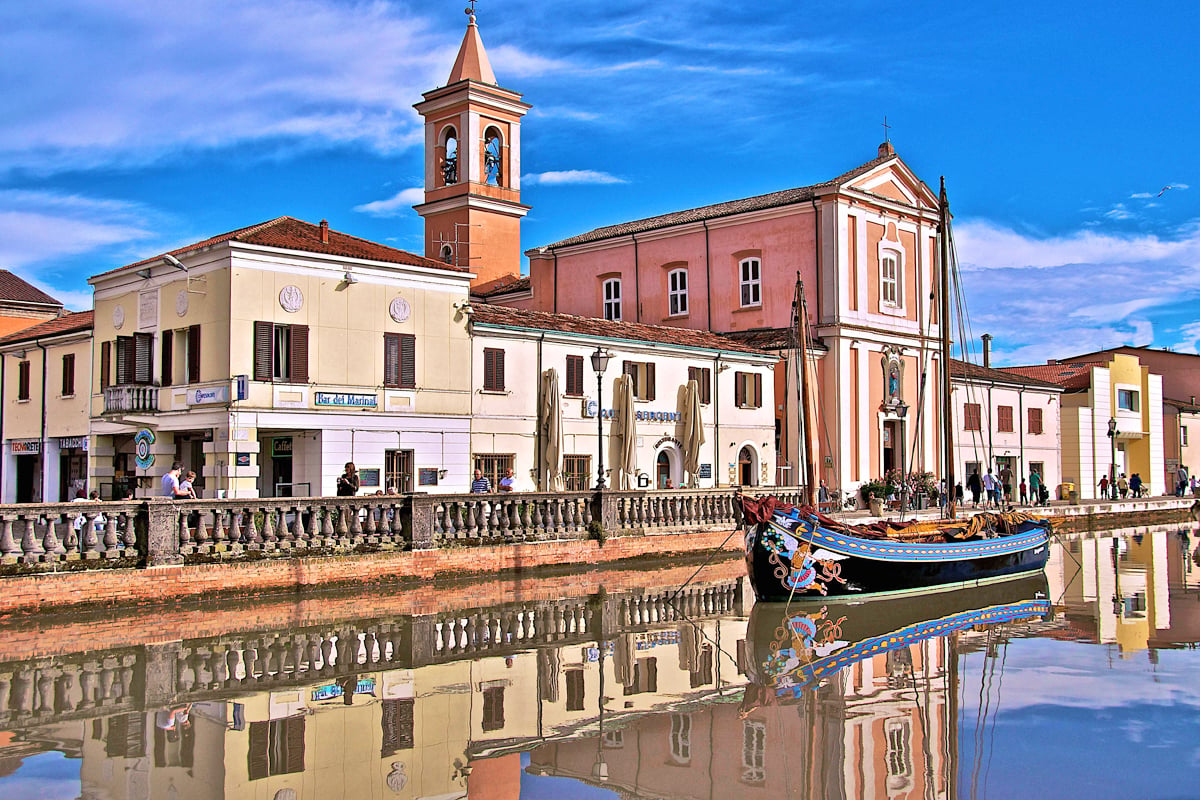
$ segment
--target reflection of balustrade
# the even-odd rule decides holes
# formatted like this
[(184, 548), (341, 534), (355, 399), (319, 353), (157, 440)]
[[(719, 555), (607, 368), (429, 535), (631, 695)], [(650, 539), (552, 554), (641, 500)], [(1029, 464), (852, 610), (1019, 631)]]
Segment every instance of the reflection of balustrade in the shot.
[(125, 384), (105, 387), (103, 391), (104, 407), (104, 414), (137, 413), (153, 413), (159, 411), (158, 400), (159, 388), (151, 385), (135, 384)]
[(141, 707), (144, 669), (138, 653), (126, 652), (98, 655), (83, 655), (70, 660), (50, 659), (6, 665), (0, 669), (0, 728), (10, 729), (23, 726), (49, 724), (71, 719), (129, 711)]

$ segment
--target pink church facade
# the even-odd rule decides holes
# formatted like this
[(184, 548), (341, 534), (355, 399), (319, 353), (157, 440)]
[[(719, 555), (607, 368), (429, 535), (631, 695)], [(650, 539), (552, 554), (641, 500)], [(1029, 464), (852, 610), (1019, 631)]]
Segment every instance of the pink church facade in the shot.
[(777, 483), (802, 483), (804, 456), (797, 432), (797, 368), (790, 338), (797, 279), (803, 281), (805, 301), (814, 336), (818, 427), (815, 459), (818, 479), (846, 491), (893, 468), (940, 473), (939, 334), (934, 296), (938, 198), (885, 143), (876, 158), (828, 182), (605, 227), (526, 252), (530, 263), (529, 278), (478, 287), (477, 295), (490, 302), (531, 309), (714, 331), (778, 352), (786, 359), (776, 369)]

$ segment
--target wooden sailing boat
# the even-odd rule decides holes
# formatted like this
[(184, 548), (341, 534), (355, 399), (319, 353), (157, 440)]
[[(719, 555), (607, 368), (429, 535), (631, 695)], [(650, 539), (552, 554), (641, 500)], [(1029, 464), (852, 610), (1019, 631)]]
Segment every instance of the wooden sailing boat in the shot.
[(809, 337), (801, 283), (796, 303), (797, 348), (802, 374), (802, 412), (807, 458), (805, 504), (799, 507), (783, 506), (772, 497), (754, 499), (739, 495), (746, 533), (745, 548), (749, 576), (758, 600), (769, 600), (946, 589), (1001, 580), (1045, 567), (1051, 523), (1024, 513), (980, 513), (968, 519), (956, 520), (953, 499), (954, 476), (953, 435), (950, 387), (950, 272), (952, 267), (948, 203), (943, 178), (940, 193), (940, 242), (939, 255), (942, 413), (943, 417), (943, 472), (950, 497), (948, 519), (904, 523), (884, 521), (863, 525), (845, 524), (817, 512), (813, 494), (815, 441)]

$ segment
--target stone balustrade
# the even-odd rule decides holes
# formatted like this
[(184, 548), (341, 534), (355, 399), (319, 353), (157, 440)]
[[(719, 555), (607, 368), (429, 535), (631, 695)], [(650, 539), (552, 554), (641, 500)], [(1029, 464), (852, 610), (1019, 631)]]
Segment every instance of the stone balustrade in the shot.
[[(453, 547), (734, 529), (739, 513), (730, 489), (681, 490), (439, 495), (423, 494), (333, 497), (173, 500), (158, 498), (121, 502), (0, 505), (0, 575), (78, 568), (151, 566), (251, 558), (330, 555), (391, 550), (420, 550)], [(785, 502), (799, 503), (800, 489), (769, 486), (753, 493), (771, 492)]]
[(151, 385), (135, 384), (124, 384), (105, 387), (103, 391), (104, 409), (105, 414), (151, 413), (159, 411), (158, 399), (159, 387)]

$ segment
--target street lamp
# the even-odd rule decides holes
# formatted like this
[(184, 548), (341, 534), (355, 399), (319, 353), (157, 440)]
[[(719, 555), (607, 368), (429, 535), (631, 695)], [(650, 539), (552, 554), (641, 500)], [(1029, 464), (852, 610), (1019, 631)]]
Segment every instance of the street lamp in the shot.
[(597, 411), (596, 409), (598, 436), (598, 477), (596, 489), (601, 490), (605, 489), (605, 474), (603, 453), (604, 449), (603, 436), (603, 376), (612, 354), (598, 347), (591, 355), (590, 360), (597, 377)]
[(1117, 421), (1113, 417), (1108, 422), (1108, 430), (1107, 434), (1110, 439), (1111, 450), (1109, 490), (1110, 498), (1115, 499), (1116, 495), (1116, 470), (1115, 457), (1117, 434)]

